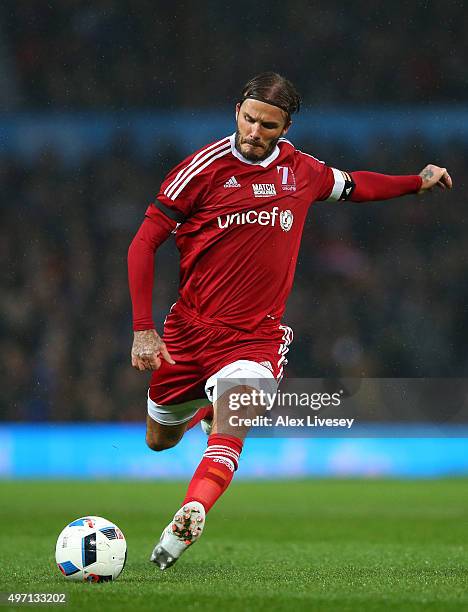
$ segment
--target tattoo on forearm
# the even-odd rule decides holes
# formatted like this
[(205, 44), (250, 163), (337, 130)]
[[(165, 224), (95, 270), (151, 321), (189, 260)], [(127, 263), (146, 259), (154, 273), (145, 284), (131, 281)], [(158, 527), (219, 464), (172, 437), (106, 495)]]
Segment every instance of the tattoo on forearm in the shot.
[(422, 179), (425, 180), (429, 180), (433, 178), (434, 174), (432, 170), (430, 169), (425, 169), (421, 174)]

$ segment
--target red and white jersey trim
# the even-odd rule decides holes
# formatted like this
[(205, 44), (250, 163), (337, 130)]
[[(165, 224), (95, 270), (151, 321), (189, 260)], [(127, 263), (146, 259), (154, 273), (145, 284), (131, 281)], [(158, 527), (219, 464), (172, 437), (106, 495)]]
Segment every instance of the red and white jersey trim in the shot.
[(343, 190), (345, 186), (345, 179), (342, 171), (333, 168), (330, 169), (333, 171), (334, 183), (332, 190), (329, 196), (325, 201), (330, 202), (334, 202), (339, 201), (343, 193)]
[(232, 155), (242, 162), (249, 165), (256, 166), (261, 166), (265, 168), (269, 166), (280, 154), (280, 148), (276, 145), (270, 156), (265, 159), (261, 161), (252, 161), (245, 158), (237, 149), (235, 145), (235, 134), (233, 134), (229, 137), (231, 145), (231, 151)]
[(193, 158), (189, 164), (179, 171), (175, 178), (168, 186), (164, 192), (164, 195), (174, 201), (180, 193), (193, 177), (198, 174), (215, 160), (227, 154), (230, 150), (230, 143), (229, 138), (225, 138), (207, 147), (201, 151)]
[[(321, 164), (325, 164), (325, 162), (312, 155), (308, 153), (306, 153), (298, 149), (296, 150), (301, 154), (311, 158)], [(293, 146), (295, 146), (291, 144), (293, 143), (289, 143)], [(288, 140), (287, 142), (289, 142)]]

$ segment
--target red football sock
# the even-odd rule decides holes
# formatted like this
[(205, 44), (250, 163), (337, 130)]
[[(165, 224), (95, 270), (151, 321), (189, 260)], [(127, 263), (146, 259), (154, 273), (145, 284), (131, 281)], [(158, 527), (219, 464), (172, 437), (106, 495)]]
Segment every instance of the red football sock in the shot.
[(199, 423), (202, 419), (209, 418), (213, 418), (213, 406), (210, 404), (199, 409), (197, 412), (188, 423), (186, 431), (192, 428)]
[(238, 466), (238, 461), (243, 445), (242, 440), (234, 436), (219, 434), (211, 434), (208, 438), (208, 445), (201, 462), (194, 474), (188, 488), (183, 504), (192, 501), (199, 501), (204, 507), (207, 513), (228, 487)]

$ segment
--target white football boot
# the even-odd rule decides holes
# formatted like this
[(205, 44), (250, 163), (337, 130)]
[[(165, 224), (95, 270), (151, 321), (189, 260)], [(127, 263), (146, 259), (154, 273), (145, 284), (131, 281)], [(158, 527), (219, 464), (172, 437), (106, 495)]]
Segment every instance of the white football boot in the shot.
[(177, 511), (173, 519), (163, 531), (160, 540), (156, 545), (151, 555), (150, 560), (154, 563), (163, 571), (174, 564), (182, 554), (188, 548), (197, 541), (203, 532), (205, 521), (205, 510), (202, 504), (196, 501), (186, 503), (181, 509)]
[(211, 434), (213, 422), (213, 421), (212, 417), (211, 419), (202, 419), (200, 422), (201, 429), (202, 429), (204, 433), (208, 436)]

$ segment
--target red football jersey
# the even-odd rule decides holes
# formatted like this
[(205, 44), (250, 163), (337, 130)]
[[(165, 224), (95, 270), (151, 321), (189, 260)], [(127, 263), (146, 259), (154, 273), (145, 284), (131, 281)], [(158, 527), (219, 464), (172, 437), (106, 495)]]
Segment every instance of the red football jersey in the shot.
[(184, 303), (201, 315), (236, 329), (250, 331), (266, 320), (280, 322), (292, 285), (304, 222), (310, 205), (316, 200), (338, 200), (343, 195), (344, 181), (342, 173), (327, 166), (319, 160), (298, 150), (286, 139), (281, 138), (271, 155), (261, 162), (250, 162), (235, 149), (235, 136), (232, 135), (205, 147), (187, 158), (171, 171), (163, 182), (157, 198), (163, 205), (184, 216), (176, 231), (176, 243), (180, 253), (180, 296)]

